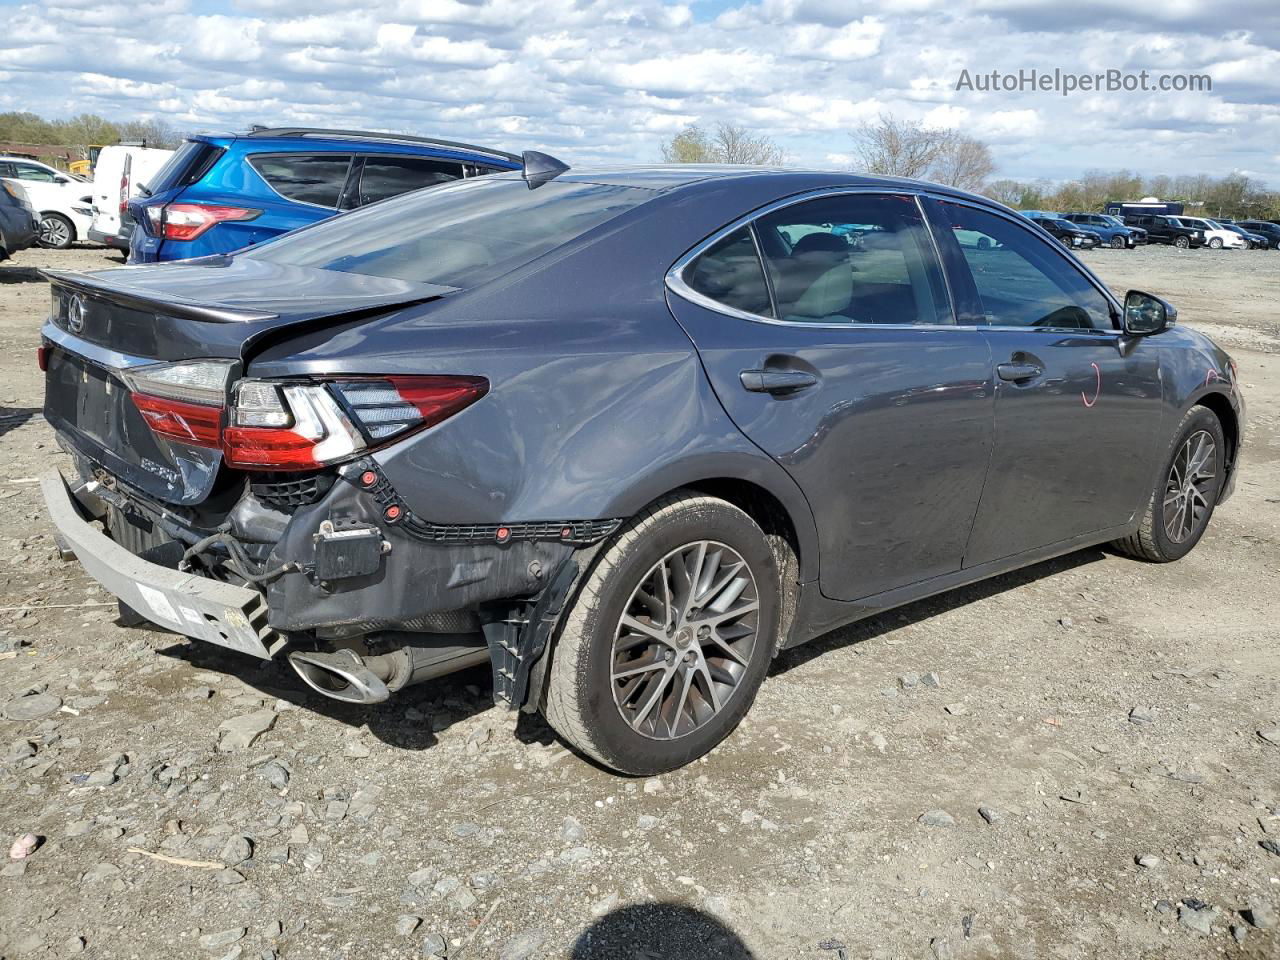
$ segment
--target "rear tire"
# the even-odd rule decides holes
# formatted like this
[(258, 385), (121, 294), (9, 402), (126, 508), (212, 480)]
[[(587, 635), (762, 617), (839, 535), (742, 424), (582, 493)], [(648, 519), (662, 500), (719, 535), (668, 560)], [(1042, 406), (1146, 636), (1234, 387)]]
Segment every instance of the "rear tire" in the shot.
[[(1169, 562), (1180, 559), (1192, 550), (1200, 540), (1211, 518), (1224, 480), (1226, 444), (1223, 428), (1217, 416), (1205, 406), (1194, 406), (1183, 418), (1164, 459), (1163, 467), (1137, 530), (1132, 534), (1112, 544), (1115, 549), (1128, 555), (1153, 562)], [(1207, 461), (1197, 469), (1196, 462), (1203, 455)]]
[(75, 227), (69, 219), (57, 213), (42, 213), (39, 228), (39, 245), (44, 248), (55, 249), (68, 249), (74, 241), (76, 236)]
[[(745, 512), (727, 502), (690, 491), (679, 491), (659, 500), (627, 524), (597, 558), (566, 615), (553, 653), (543, 712), (550, 725), (579, 750), (612, 769), (632, 775), (656, 775), (682, 766), (708, 753), (736, 727), (749, 708), (764, 677), (777, 643), (780, 587), (778, 567), (763, 532)], [(693, 579), (702, 589), (687, 589), (688, 573), (700, 569)]]

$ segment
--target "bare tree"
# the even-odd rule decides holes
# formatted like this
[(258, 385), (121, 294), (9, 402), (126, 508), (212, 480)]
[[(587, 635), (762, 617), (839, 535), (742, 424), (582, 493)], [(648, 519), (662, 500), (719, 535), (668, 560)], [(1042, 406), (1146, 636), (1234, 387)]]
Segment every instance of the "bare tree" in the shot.
[(719, 122), (710, 135), (698, 125), (690, 125), (661, 146), (664, 161), (670, 163), (709, 163), (779, 165), (785, 162), (785, 153), (768, 135), (752, 135), (745, 127)]
[(961, 189), (973, 191), (979, 190), (996, 169), (990, 150), (986, 144), (976, 139), (954, 131), (948, 131), (948, 136), (942, 144), (934, 161), (927, 171), (928, 179)]
[(721, 122), (717, 124), (713, 140), (713, 152), (716, 158), (716, 162), (734, 164), (749, 164), (776, 166), (784, 163), (784, 152), (772, 139), (765, 135), (753, 135), (744, 127)]
[(877, 122), (862, 124), (852, 135), (857, 162), (855, 168), (874, 175), (922, 178), (934, 167), (952, 136), (951, 131), (924, 127), (919, 121), (899, 120), (891, 115), (881, 114)]
[(1000, 179), (988, 183), (984, 189), (985, 195), (1007, 206), (1016, 207), (1020, 202), (1025, 191), (1025, 184), (1012, 179)]

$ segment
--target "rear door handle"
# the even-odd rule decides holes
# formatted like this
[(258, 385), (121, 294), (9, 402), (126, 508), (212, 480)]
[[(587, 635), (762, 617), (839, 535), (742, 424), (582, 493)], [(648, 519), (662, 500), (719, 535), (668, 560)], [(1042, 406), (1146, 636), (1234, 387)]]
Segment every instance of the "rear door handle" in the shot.
[(801, 370), (762, 369), (749, 369), (741, 371), (740, 379), (743, 386), (747, 391), (774, 394), (784, 394), (794, 392), (818, 384), (818, 376)]
[(1019, 362), (1008, 362), (997, 365), (996, 372), (1000, 379), (1017, 383), (1025, 382), (1040, 376), (1044, 372), (1042, 367), (1035, 363)]

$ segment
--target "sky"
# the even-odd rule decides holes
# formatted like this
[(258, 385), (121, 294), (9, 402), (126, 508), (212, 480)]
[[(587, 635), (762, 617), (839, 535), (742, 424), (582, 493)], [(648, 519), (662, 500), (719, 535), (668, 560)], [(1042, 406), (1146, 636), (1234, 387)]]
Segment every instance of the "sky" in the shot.
[[(851, 0), (612, 0), (150, 0), (137, 4), (106, 0), (0, 0), (0, 111), (22, 110), (56, 118), (90, 111), (113, 119), (160, 118), (187, 132), (246, 130), (249, 124), (337, 126), (439, 136), (509, 149), (542, 149), (570, 162), (657, 162), (662, 142), (690, 123), (731, 122), (774, 138), (796, 167), (847, 168), (853, 164), (851, 131), (883, 114), (961, 130), (990, 144), (1000, 178), (1063, 180), (1092, 169), (1164, 174), (1241, 172), (1280, 189), (1280, 0), (1154, 0), (898, 0), (892, 3)], [(1071, 73), (1208, 74), (1212, 91), (1135, 92), (956, 89), (961, 76), (1030, 70)]]

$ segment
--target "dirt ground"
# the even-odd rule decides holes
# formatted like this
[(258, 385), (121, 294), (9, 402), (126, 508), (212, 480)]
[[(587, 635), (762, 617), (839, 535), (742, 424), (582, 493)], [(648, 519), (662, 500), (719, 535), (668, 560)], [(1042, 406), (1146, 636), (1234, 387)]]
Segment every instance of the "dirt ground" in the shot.
[(491, 704), (486, 669), (429, 683), (379, 708), (361, 709), (310, 696), (281, 669), (152, 630), (117, 626), (114, 603), (75, 565), (58, 561), (34, 476), (61, 460), (40, 411), (43, 385), (33, 356), (49, 296), (34, 267), (94, 269), (116, 256), (87, 249), (26, 252), (0, 267), (0, 657), (0, 707), (11, 716), (31, 691), (53, 698), (43, 719), (0, 719), (0, 831), (5, 843), (29, 831), (46, 839), (25, 861), (0, 858), (0, 957), (205, 958), (636, 958), (1159, 958), (1280, 956), (1280, 318), (1280, 252), (1093, 251), (1085, 259), (1120, 293), (1132, 286), (1165, 296), (1181, 308), (1180, 322), (1208, 331), (1238, 358), (1250, 415), (1237, 494), (1219, 510), (1201, 546), (1180, 563), (1156, 567), (1092, 549), (844, 628), (779, 658), (743, 728), (704, 761), (649, 782), (619, 778), (571, 754), (542, 723), (525, 719), (513, 737)]

